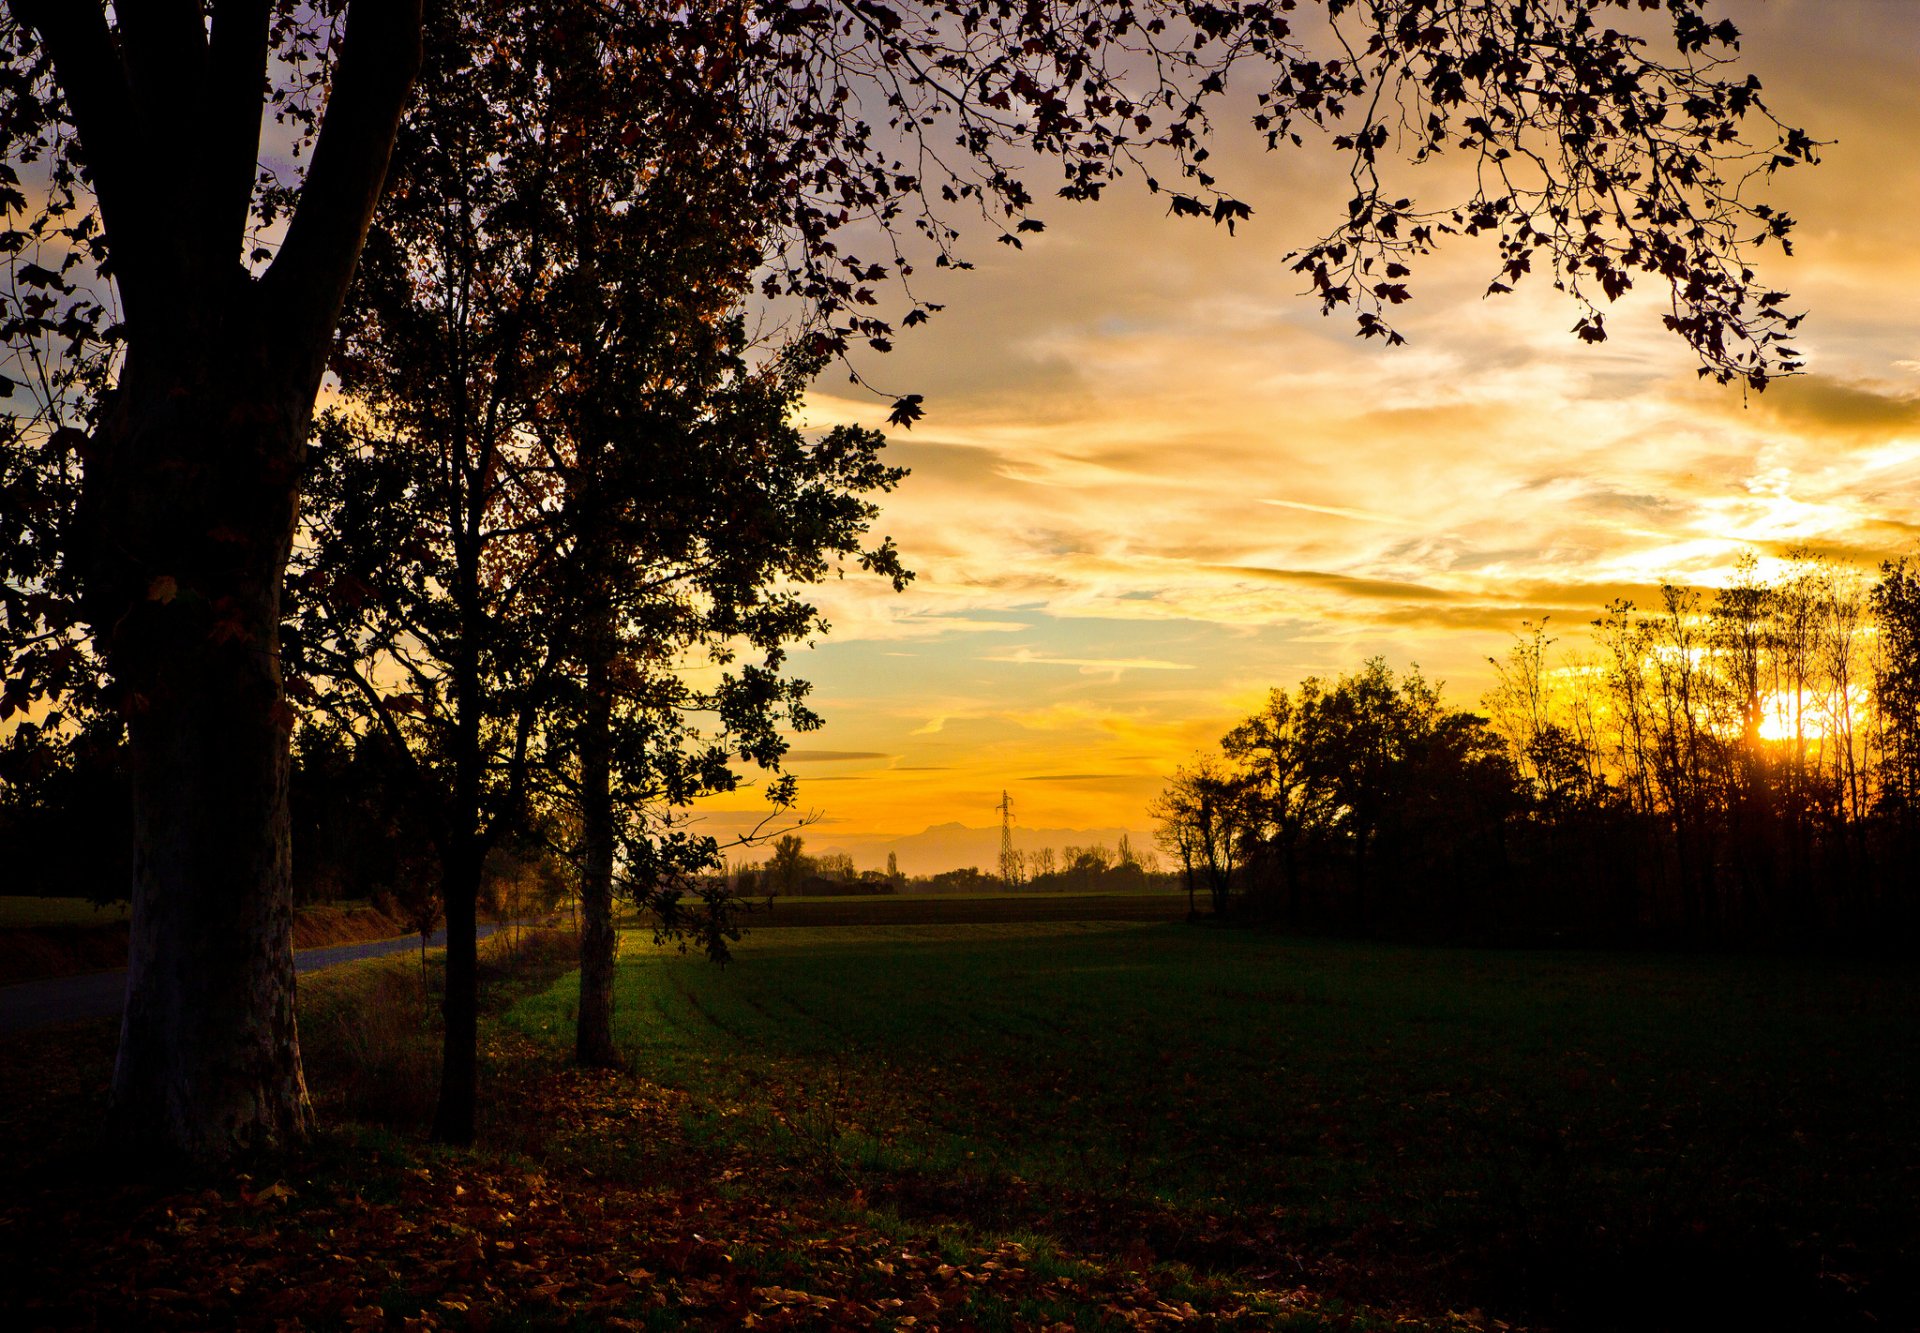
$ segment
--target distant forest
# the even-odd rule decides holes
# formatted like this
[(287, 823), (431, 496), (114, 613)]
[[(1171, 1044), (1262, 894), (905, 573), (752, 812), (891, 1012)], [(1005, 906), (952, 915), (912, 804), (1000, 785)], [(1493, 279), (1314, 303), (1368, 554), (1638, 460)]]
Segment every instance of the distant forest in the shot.
[(799, 833), (780, 835), (765, 861), (742, 860), (727, 865), (726, 884), (738, 897), (913, 893), (990, 893), (1012, 891), (1056, 892), (1125, 891), (1167, 886), (1154, 851), (1134, 848), (1128, 835), (1122, 834), (1115, 849), (1100, 843), (1006, 851), (995, 871), (987, 873), (976, 866), (954, 868), (929, 875), (906, 876), (899, 868), (897, 854), (889, 852), (886, 869), (857, 870), (850, 854), (841, 851), (809, 855)]
[[(309, 719), (296, 732), (291, 776), (296, 899), (303, 904), (369, 898), (398, 918), (433, 926), (440, 913), (439, 869), (422, 811), (410, 798), (404, 767), (378, 731), (362, 735), (320, 719)], [(2, 893), (123, 899), (131, 879), (131, 840), (124, 815), (131, 799), (120, 727), (105, 718), (65, 749), (33, 745), (34, 729), (22, 728), (0, 743), (0, 841), (11, 850)], [(1124, 834), (1113, 848), (1102, 842), (1016, 850), (1006, 866), (958, 867), (930, 875), (905, 875), (891, 856), (886, 868), (857, 869), (849, 853), (808, 853), (801, 833), (786, 833), (766, 841), (761, 859), (740, 853), (701, 883), (721, 880), (738, 897), (896, 893), (986, 893), (1017, 889), (1044, 892), (1126, 891), (1169, 884), (1154, 849), (1134, 846)], [(533, 914), (563, 906), (570, 894), (567, 846), (575, 833), (555, 811), (547, 811), (489, 853), (481, 887), (482, 904), (490, 913)]]
[(1479, 713), (1453, 708), (1416, 667), (1400, 675), (1378, 658), (1353, 674), (1272, 691), (1265, 706), (1180, 770), (1152, 807), (1162, 844), (1189, 888), (1222, 914), (1373, 934), (1518, 943), (1630, 943), (1906, 949), (1914, 942), (1920, 839), (1920, 567), (1904, 559), (1869, 572), (1803, 553), (1769, 579), (1750, 555), (1719, 589), (1664, 586), (1652, 610), (1619, 600), (1604, 608), (1583, 654), (1557, 654), (1547, 623), (1528, 624), (1504, 656), (1489, 659), (1498, 676)]

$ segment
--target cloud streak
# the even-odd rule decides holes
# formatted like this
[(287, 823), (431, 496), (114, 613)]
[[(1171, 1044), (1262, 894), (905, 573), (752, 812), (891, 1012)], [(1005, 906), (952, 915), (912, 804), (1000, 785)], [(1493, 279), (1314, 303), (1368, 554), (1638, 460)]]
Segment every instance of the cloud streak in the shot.
[[(952, 309), (899, 344), (884, 380), (927, 394), (928, 419), (892, 447), (913, 472), (879, 519), (920, 577), (897, 598), (856, 577), (815, 589), (834, 632), (798, 662), (829, 725), (820, 743), (887, 767), (837, 788), (829, 806), (849, 826), (904, 833), (954, 817), (983, 826), (1007, 781), (1033, 781), (1033, 818), (1062, 826), (1140, 825), (1136, 795), (1069, 777), (1165, 771), (1277, 686), (1356, 667), (1369, 653), (1420, 663), (1471, 703), (1511, 630), (1543, 615), (1570, 641), (1613, 599), (1655, 605), (1661, 582), (1712, 583), (1747, 549), (1772, 559), (1804, 547), (1869, 565), (1912, 548), (1920, 527), (1920, 384), (1909, 296), (1920, 275), (1920, 175), (1905, 90), (1920, 76), (1920, 6), (1795, 2), (1734, 7), (1773, 107), (1839, 142), (1818, 172), (1785, 174), (1781, 200), (1802, 222), (1798, 257), (1777, 276), (1805, 309), (1812, 374), (1753, 396), (1698, 383), (1652, 292), (1633, 293), (1608, 317), (1612, 340), (1594, 349), (1570, 339), (1571, 308), (1540, 283), (1482, 301), (1492, 251), (1460, 242), (1420, 269), (1417, 299), (1401, 311), (1412, 345), (1386, 354), (1302, 302), (1282, 256), (1339, 212), (1344, 179), (1295, 160), (1222, 153), (1257, 205), (1256, 225), (1235, 238), (1166, 222), (1157, 203), (1122, 193), (1096, 210), (1058, 209), (1024, 255), (980, 255), (978, 272), (934, 278)], [(880, 422), (885, 404), (838, 395), (824, 382), (807, 400), (810, 420)]]

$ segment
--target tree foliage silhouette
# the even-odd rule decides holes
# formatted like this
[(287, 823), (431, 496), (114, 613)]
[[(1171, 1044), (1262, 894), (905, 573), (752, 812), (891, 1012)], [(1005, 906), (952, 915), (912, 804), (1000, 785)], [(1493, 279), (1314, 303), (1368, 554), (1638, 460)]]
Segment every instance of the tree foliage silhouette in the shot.
[[(1306, 924), (1479, 939), (1909, 948), (1919, 918), (1909, 871), (1920, 837), (1913, 801), (1920, 671), (1920, 602), (1910, 561), (1889, 562), (1870, 587), (1864, 572), (1801, 552), (1770, 577), (1748, 556), (1718, 590), (1665, 586), (1653, 611), (1616, 601), (1595, 621), (1589, 657), (1557, 661), (1545, 625), (1527, 625), (1497, 669), (1486, 717), (1451, 708), (1417, 672), (1398, 678), (1378, 660), (1330, 684), (1314, 678), (1282, 691), (1225, 737), (1220, 758), (1204, 757), (1219, 787), (1239, 794), (1239, 899), (1251, 912)], [(1188, 845), (1197, 866), (1204, 840), (1192, 768), (1179, 771), (1156, 806), (1170, 846)]]
[[(787, 645), (825, 628), (797, 589), (850, 562), (904, 582), (892, 544), (859, 545), (876, 509), (860, 493), (896, 484), (876, 433), (839, 428), (811, 440), (789, 421), (819, 353), (771, 350), (764, 365), (749, 365), (740, 305), (761, 236), (733, 164), (731, 118), (688, 119), (679, 88), (705, 86), (704, 54), (622, 43), (619, 19), (554, 27), (539, 6), (482, 0), (434, 11), (418, 105), (402, 126), (394, 161), (405, 183), (381, 207), (347, 314), (339, 366), (348, 408), (328, 415), (318, 436), (307, 532), (293, 575), (304, 660), (326, 704), (384, 732), (408, 756), (441, 862), (449, 941), (439, 1138), (470, 1139), (476, 1100), (474, 915), (486, 856), (541, 803), (582, 869), (581, 1059), (611, 1063), (614, 876), (673, 933), (689, 925), (719, 955), (731, 929), (719, 894), (694, 919), (683, 908), (694, 875), (719, 863), (717, 842), (675, 828), (675, 814), (701, 795), (735, 788), (738, 762), (776, 772), (788, 730), (819, 725), (785, 666)], [(776, 779), (770, 793), (784, 805), (792, 784)]]

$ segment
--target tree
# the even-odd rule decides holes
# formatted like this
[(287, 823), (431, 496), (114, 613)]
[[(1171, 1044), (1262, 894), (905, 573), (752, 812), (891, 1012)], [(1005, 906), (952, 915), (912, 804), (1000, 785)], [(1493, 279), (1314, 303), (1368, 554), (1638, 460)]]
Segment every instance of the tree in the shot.
[(824, 853), (814, 859), (815, 874), (823, 878), (848, 883), (854, 882), (857, 876), (852, 857), (847, 853)]
[(1114, 863), (1113, 854), (1103, 843), (1087, 846), (1069, 846), (1065, 848), (1063, 874), (1077, 877), (1082, 888), (1091, 889), (1108, 874)]
[[(1326, 795), (1322, 798), (1331, 815), (1329, 835), (1347, 851), (1355, 916), (1364, 922), (1369, 914), (1368, 894), (1377, 868), (1380, 833), (1387, 830), (1391, 854), (1391, 828), (1398, 767), (1405, 758), (1408, 728), (1399, 706), (1398, 685), (1383, 659), (1373, 658), (1354, 676), (1344, 676), (1327, 690), (1310, 680), (1302, 692), (1302, 768), (1307, 782)], [(1419, 695), (1425, 685), (1415, 675), (1413, 709), (1425, 712), (1427, 701)]]
[(1910, 847), (1920, 826), (1920, 571), (1910, 559), (1884, 563), (1880, 579), (1869, 595), (1879, 629), (1874, 689), (1881, 730), (1880, 803), (1904, 827)]
[(546, 482), (529, 428), (543, 366), (528, 355), (543, 308), (550, 232), (522, 150), (489, 134), (491, 117), (513, 98), (510, 65), (475, 61), (471, 13), (436, 5), (428, 29), (423, 95), (399, 129), (393, 161), (408, 185), (389, 194), (379, 211), (333, 361), (349, 406), (326, 413), (313, 445), (301, 552), (294, 563), (290, 658), (301, 670), (292, 686), (319, 706), (386, 737), (435, 848), (448, 935), (442, 1080), (435, 1135), (458, 1142), (471, 1137), (475, 1068), (475, 927), (481, 883), (489, 855), (525, 821), (533, 744), (561, 670), (546, 611), (562, 578), (552, 541), (538, 529)]
[[(1182, 861), (1191, 901), (1197, 877), (1204, 875), (1215, 916), (1226, 915), (1245, 840), (1247, 809), (1245, 785), (1215, 756), (1201, 752), (1187, 765), (1179, 768), (1150, 811), (1159, 822), (1163, 844)], [(1067, 849), (1070, 863), (1076, 849)]]
[(790, 895), (798, 891), (800, 885), (813, 869), (813, 860), (804, 854), (804, 841), (796, 834), (784, 834), (777, 839), (771, 856), (766, 864), (766, 874), (769, 892)]
[[(736, 760), (773, 770), (792, 731), (819, 725), (783, 666), (787, 644), (824, 628), (796, 590), (852, 559), (902, 585), (907, 577), (889, 543), (860, 549), (875, 508), (858, 493), (894, 485), (902, 474), (877, 463), (881, 436), (843, 428), (810, 440), (788, 420), (818, 358), (790, 351), (751, 366), (739, 311), (758, 231), (729, 165), (730, 120), (687, 124), (672, 90), (706, 76), (677, 59), (640, 62), (586, 20), (551, 29), (544, 5), (475, 0), (435, 7), (419, 105), (402, 126), (394, 159), (408, 182), (382, 205), (347, 315), (338, 371), (351, 408), (329, 416), (320, 435), (309, 534), (295, 582), (304, 604), (300, 640), (328, 698), (402, 743), (432, 821), (450, 930), (443, 1084), (435, 1134), (460, 1143), (471, 1137), (476, 1096), (473, 911), (485, 863), (542, 798), (565, 809), (581, 874), (582, 964), (577, 1056), (612, 1064), (615, 873), (669, 935), (686, 925), (685, 888), (719, 860), (717, 843), (674, 827), (673, 811), (736, 784)], [(700, 917), (703, 942), (720, 954), (729, 925), (711, 910)], [(688, 667), (718, 669), (714, 685), (689, 685)]]
[[(1294, 691), (1272, 690), (1264, 708), (1231, 730), (1222, 743), (1225, 764), (1211, 756), (1176, 774), (1158, 810), (1176, 812), (1189, 827), (1183, 853), (1215, 882), (1232, 877), (1215, 869), (1215, 842), (1237, 859), (1250, 894), (1279, 881), (1290, 921), (1309, 916), (1309, 886), (1323, 886), (1344, 870), (1348, 921), (1366, 928), (1416, 921), (1444, 929), (1493, 892), (1507, 868), (1506, 831), (1525, 804), (1509, 748), (1482, 717), (1445, 707), (1439, 690), (1414, 669), (1399, 677), (1378, 658), (1330, 683), (1311, 677)], [(1170, 850), (1183, 850), (1178, 833), (1169, 835)], [(1540, 736), (1561, 734), (1544, 724)], [(1209, 819), (1221, 828), (1210, 837)]]
[[(420, 49), (421, 0), (225, 0), (220, 4), (8, 0), (0, 33), (0, 197), (25, 294), (6, 323), (11, 346), (95, 369), (61, 380), (0, 437), (9, 485), (8, 710), (61, 694), (97, 663), (127, 724), (135, 787), (134, 947), (115, 1105), (128, 1128), (204, 1157), (299, 1136), (311, 1120), (298, 1058), (289, 939), (286, 703), (278, 668), (281, 584), (298, 514), (303, 451), (332, 332), (379, 194)], [(726, 51), (711, 91), (756, 113), (741, 151), (780, 243), (768, 286), (811, 307), (824, 351), (888, 346), (893, 324), (873, 312), (875, 285), (912, 274), (901, 238), (917, 230), (937, 264), (961, 265), (951, 211), (972, 208), (1009, 244), (1038, 229), (1026, 164), (1058, 162), (1063, 198), (1090, 201), (1131, 170), (1175, 212), (1232, 226), (1250, 213), (1212, 175), (1209, 109), (1238, 75), (1265, 85), (1254, 126), (1276, 149), (1324, 126), (1355, 167), (1346, 223), (1302, 254), (1298, 266), (1327, 308), (1355, 306), (1361, 333), (1398, 342), (1386, 313), (1409, 297), (1408, 263), (1452, 231), (1498, 237), (1503, 291), (1541, 260), (1582, 307), (1581, 339), (1605, 339), (1604, 301), (1646, 276), (1672, 293), (1668, 325), (1698, 353), (1703, 373), (1755, 382), (1797, 365), (1782, 294), (1761, 289), (1744, 257), (1752, 236), (1784, 243), (1792, 219), (1742, 195), (1749, 171), (1812, 159), (1813, 141), (1772, 121), (1755, 83), (1724, 68), (1738, 33), (1702, 18), (1700, 0), (1670, 0), (1674, 58), (1596, 20), (1631, 0), (1559, 0), (1511, 8), (1441, 0), (1330, 3), (1331, 43), (1272, 0), (1074, 0), (1055, 6), (964, 0), (905, 11), (866, 0), (774, 7), (739, 0), (716, 6), (634, 5), (636, 49)], [(1394, 126), (1407, 127), (1418, 157), (1455, 147), (1485, 164), (1467, 198), (1426, 212), (1385, 185), (1382, 153)], [(259, 172), (260, 124), (269, 106), (313, 141), (309, 169), (296, 181)], [(884, 260), (840, 237), (877, 222)], [(18, 183), (22, 166), (49, 184), (32, 205)], [(909, 326), (933, 311), (905, 288)], [(564, 25), (571, 6), (552, 0), (542, 21)], [(911, 394), (894, 407), (903, 424), (922, 410)]]
[(1234, 728), (1221, 742), (1225, 755), (1245, 776), (1249, 816), (1247, 832), (1252, 854), (1268, 860), (1277, 859), (1286, 895), (1286, 916), (1296, 923), (1305, 915), (1303, 859), (1309, 837), (1326, 826), (1331, 815), (1324, 809), (1320, 791), (1306, 782), (1305, 753), (1301, 724), (1318, 696), (1318, 681), (1310, 680), (1302, 686), (1299, 705), (1286, 690), (1271, 690), (1266, 707)]
[(1184, 799), (1185, 788), (1172, 784), (1149, 800), (1147, 814), (1154, 821), (1156, 841), (1172, 860), (1179, 864), (1189, 900), (1188, 920), (1197, 919), (1196, 893), (1198, 888), (1196, 862), (1198, 850), (1197, 821)]
[[(7, 330), (14, 345), (48, 335), (81, 352), (112, 346), (111, 389), (41, 436), (12, 434), (9, 449), (32, 449), (31, 469), (48, 470), (54, 453), (81, 453), (70, 514), (40, 516), (48, 545), (22, 577), (48, 600), (8, 624), (70, 642), (84, 633), (110, 675), (135, 777), (133, 910), (126, 1009), (112, 1090), (123, 1134), (210, 1158), (303, 1136), (312, 1118), (296, 1043), (287, 800), (289, 723), (279, 667), (280, 599), (307, 433), (333, 330), (385, 173), (391, 142), (418, 61), (420, 2), (359, 0), (344, 9), (309, 167), (297, 192), (259, 183), (258, 147), (270, 67), (312, 72), (320, 21), (279, 14), (270, 0), (219, 5), (208, 18), (197, 5), (106, 6), (62, 0), (15, 0), (0, 31), (6, 80), (0, 123), (9, 250), (61, 246), (34, 299)], [(23, 165), (51, 184), (44, 206), (30, 206), (16, 185)], [(277, 250), (259, 255), (254, 224), (286, 222)], [(280, 89), (279, 108), (298, 117), (297, 87)], [(109, 251), (113, 319), (103, 296)], [(41, 677), (29, 695), (61, 682)]]

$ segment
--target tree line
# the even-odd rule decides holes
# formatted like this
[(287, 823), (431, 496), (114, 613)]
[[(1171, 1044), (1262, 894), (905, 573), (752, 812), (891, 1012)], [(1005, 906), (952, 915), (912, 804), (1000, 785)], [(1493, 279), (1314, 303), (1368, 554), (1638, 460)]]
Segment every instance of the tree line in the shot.
[(1353, 673), (1272, 691), (1265, 705), (1177, 774), (1152, 807), (1163, 848), (1215, 911), (1308, 926), (1454, 939), (1905, 948), (1920, 919), (1912, 869), (1920, 849), (1920, 566), (1902, 558), (1875, 573), (1803, 553), (1769, 576), (1750, 555), (1718, 589), (1663, 585), (1656, 607), (1616, 600), (1595, 620), (1584, 652), (1557, 655), (1546, 623), (1528, 624), (1504, 656), (1489, 659), (1497, 680), (1478, 713), (1452, 707), (1417, 668), (1399, 674), (1378, 658)]
[(728, 890), (738, 897), (918, 892), (923, 893), (990, 893), (1017, 891), (1123, 890), (1141, 888), (1160, 877), (1157, 859), (1151, 851), (1137, 851), (1124, 833), (1114, 849), (1102, 843), (1066, 846), (1063, 853), (1051, 847), (1012, 851), (995, 876), (976, 867), (958, 867), (926, 875), (907, 875), (899, 869), (897, 853), (889, 851), (885, 869), (857, 870), (848, 852), (807, 854), (801, 835), (787, 832), (774, 841), (770, 855), (761, 862), (743, 858), (728, 864), (725, 877)]

